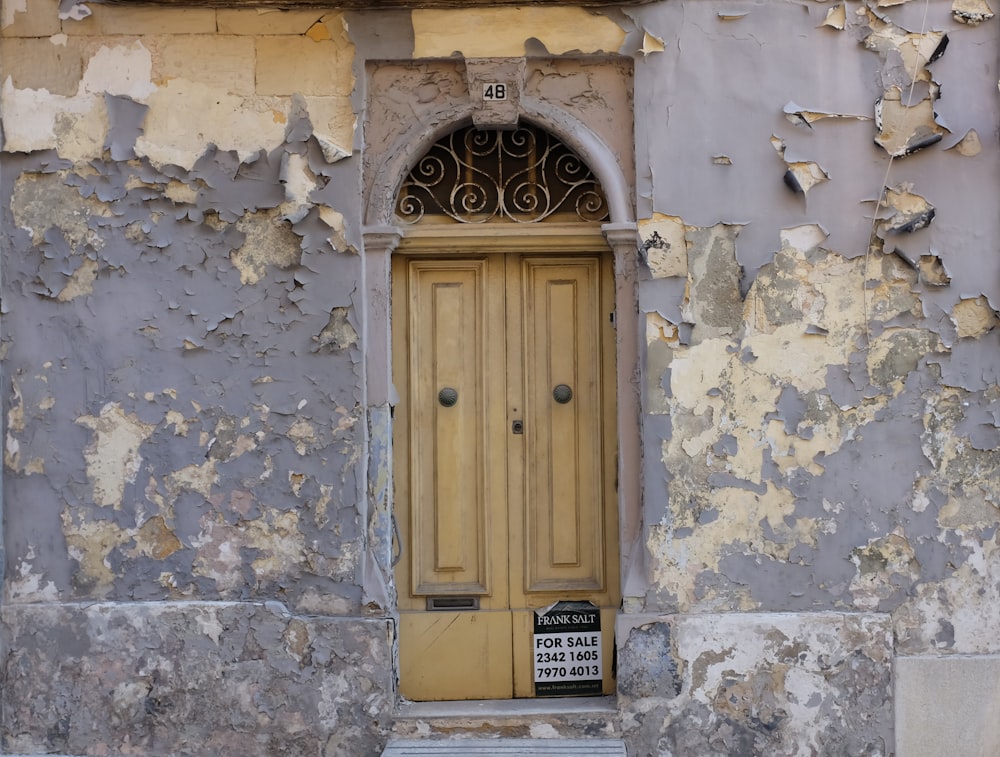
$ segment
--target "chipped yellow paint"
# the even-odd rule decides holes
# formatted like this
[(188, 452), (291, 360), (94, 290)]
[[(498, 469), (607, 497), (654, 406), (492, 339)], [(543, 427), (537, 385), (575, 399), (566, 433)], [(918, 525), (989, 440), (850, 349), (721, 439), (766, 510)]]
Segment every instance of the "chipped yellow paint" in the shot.
[(807, 161), (793, 161), (786, 159), (787, 144), (779, 137), (772, 135), (770, 141), (780, 158), (785, 162), (787, 170), (793, 177), (798, 186), (798, 190), (805, 196), (814, 187), (829, 180), (829, 176), (818, 163)]
[[(97, 251), (104, 247), (104, 240), (90, 228), (89, 223), (93, 218), (108, 218), (111, 214), (109, 207), (93, 198), (83, 198), (77, 189), (66, 184), (66, 175), (62, 173), (45, 174), (25, 173), (16, 178), (11, 206), (14, 221), (17, 226), (28, 231), (35, 246), (41, 245), (44, 241), (45, 232), (51, 228), (58, 229), (72, 248), (85, 243)], [(90, 175), (81, 169), (81, 175)]]
[(328, 27), (323, 22), (318, 22), (313, 24), (306, 33), (306, 36), (315, 42), (319, 42), (332, 39), (332, 36)]
[(953, 307), (951, 317), (956, 327), (957, 335), (962, 338), (967, 337), (979, 337), (1000, 325), (1000, 318), (983, 295), (976, 298), (963, 299)]
[(143, 555), (158, 560), (165, 559), (183, 547), (175, 532), (168, 528), (162, 516), (154, 516), (145, 522), (135, 533), (136, 547), (129, 553), (133, 556)]
[(272, 98), (249, 98), (221, 93), (213, 86), (177, 78), (159, 88), (147, 100), (150, 110), (144, 123), (144, 131), (135, 142), (136, 153), (141, 157), (147, 157), (156, 164), (173, 163), (189, 170), (211, 142), (224, 150), (235, 150), (241, 159), (247, 159), (265, 146), (278, 145), (284, 136), (284, 126), (275, 123), (271, 111), (276, 106)]
[(988, 20), (992, 19), (995, 15), (987, 0), (953, 0), (952, 9), (952, 15), (957, 21), (973, 26)]
[(82, 519), (72, 515), (70, 510), (66, 509), (61, 514), (62, 529), (70, 557), (78, 562), (79, 568), (78, 582), (92, 585), (88, 593), (95, 597), (102, 597), (111, 590), (115, 577), (107, 558), (111, 551), (128, 543), (133, 539), (134, 532), (122, 528), (112, 521)]
[[(655, 525), (651, 530), (651, 543), (657, 558), (653, 562), (653, 579), (656, 584), (669, 587), (677, 594), (681, 611), (696, 605), (703, 608), (712, 608), (713, 592), (711, 586), (698, 591), (697, 578), (703, 571), (718, 572), (723, 545), (737, 543), (745, 545), (750, 551), (786, 560), (795, 546), (814, 544), (818, 528), (816, 522), (805, 519), (793, 519), (794, 526), (789, 526), (784, 519), (795, 511), (795, 499), (791, 492), (776, 488), (769, 482), (763, 495), (741, 489), (729, 487), (708, 492), (700, 510), (710, 507), (717, 511), (717, 517), (710, 522), (697, 524), (698, 514), (685, 503), (672, 504), (671, 510), (675, 520), (670, 533)], [(728, 586), (723, 602), (737, 601), (741, 610), (753, 609), (755, 603), (749, 595)], [(669, 535), (674, 529), (697, 526), (697, 536), (680, 539)], [(758, 526), (763, 520), (770, 525), (777, 538), (773, 541), (766, 538)]]
[(7, 601), (20, 602), (33, 602), (56, 601), (59, 597), (59, 592), (53, 581), (45, 579), (44, 574), (34, 570), (32, 562), (37, 558), (34, 546), (29, 543), (24, 557), (15, 564), (13, 574), (8, 574), (5, 581), (5, 597)]
[(174, 426), (174, 434), (178, 436), (186, 436), (189, 429), (189, 425), (183, 414), (175, 410), (168, 410), (165, 416), (166, 424)]
[(126, 414), (117, 403), (108, 403), (102, 409), (99, 416), (82, 416), (75, 422), (93, 430), (93, 438), (84, 451), (89, 481), (93, 489), (94, 501), (99, 506), (111, 506), (121, 508), (125, 485), (134, 482), (141, 463), (139, 448), (143, 441), (150, 436), (155, 427), (141, 422), (135, 414)]
[(657, 313), (653, 312), (646, 314), (646, 342), (648, 346), (657, 342), (664, 342), (674, 346), (678, 346), (678, 328)]
[(79, 267), (71, 274), (62, 290), (58, 294), (56, 298), (58, 302), (68, 302), (80, 296), (93, 294), (93, 286), (98, 274), (98, 262), (87, 257), (82, 257)]
[(828, 10), (822, 26), (827, 26), (839, 30), (844, 30), (846, 23), (846, 12), (844, 3), (839, 3)]
[(656, 52), (663, 52), (665, 48), (663, 40), (657, 36), (648, 31), (644, 31), (642, 48), (640, 49), (644, 57)]
[(287, 268), (296, 265), (301, 259), (300, 239), (291, 231), (289, 223), (281, 220), (273, 213), (247, 214), (236, 223), (237, 229), (245, 235), (245, 240), (241, 248), (232, 253), (231, 260), (240, 272), (241, 283), (252, 285), (258, 283), (265, 275), (269, 266)]
[(218, 480), (215, 460), (209, 460), (199, 465), (190, 465), (172, 473), (167, 478), (168, 491), (175, 494), (183, 490), (188, 490), (198, 492), (207, 499), (211, 496), (212, 488)]
[(974, 157), (980, 154), (982, 150), (982, 145), (978, 134), (975, 129), (970, 129), (961, 140), (949, 149), (955, 150), (964, 157)]
[(655, 213), (650, 218), (638, 220), (638, 230), (646, 251), (646, 260), (653, 278), (679, 276), (686, 276), (688, 272), (687, 249), (685, 238), (687, 227), (679, 217)]
[(865, 19), (872, 33), (863, 41), (867, 48), (884, 54), (889, 51), (897, 51), (901, 57), (904, 69), (914, 80), (930, 81), (930, 74), (925, 68), (931, 57), (938, 48), (944, 36), (944, 31), (931, 31), (923, 33), (908, 32), (881, 18), (868, 8), (862, 7), (856, 11), (857, 17)]
[(458, 51), (466, 57), (520, 57), (526, 55), (526, 40), (538, 39), (550, 54), (562, 54), (573, 51), (589, 53), (618, 51), (625, 39), (625, 31), (612, 20), (580, 8), (560, 7), (478, 8), (471, 9), (414, 10), (411, 17), (414, 35), (413, 58), (449, 57)]
[(310, 447), (316, 444), (318, 440), (315, 426), (311, 423), (303, 419), (298, 419), (290, 428), (287, 435), (295, 443), (296, 451), (300, 456), (305, 456), (309, 451)]
[(861, 610), (876, 611), (879, 607), (880, 602), (898, 591), (900, 577), (907, 583), (917, 581), (920, 575), (920, 567), (912, 547), (901, 533), (895, 533), (871, 541), (864, 547), (856, 550), (851, 556), (857, 570), (849, 588), (855, 604)]

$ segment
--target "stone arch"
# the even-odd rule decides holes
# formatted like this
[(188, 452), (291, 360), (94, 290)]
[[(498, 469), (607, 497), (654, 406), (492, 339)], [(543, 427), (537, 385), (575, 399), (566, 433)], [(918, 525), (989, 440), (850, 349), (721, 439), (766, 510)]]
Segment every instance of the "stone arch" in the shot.
[[(449, 133), (472, 123), (476, 107), (468, 102), (438, 110), (430, 120), (415, 122), (397, 137), (377, 165), (368, 193), (365, 214), (366, 225), (370, 227), (391, 226), (398, 191), (403, 180), (420, 158), (440, 139)], [(634, 224), (630, 188), (616, 157), (600, 137), (576, 117), (556, 107), (530, 97), (522, 97), (520, 116), (526, 121), (548, 132), (575, 151), (597, 177), (607, 197), (611, 224)]]

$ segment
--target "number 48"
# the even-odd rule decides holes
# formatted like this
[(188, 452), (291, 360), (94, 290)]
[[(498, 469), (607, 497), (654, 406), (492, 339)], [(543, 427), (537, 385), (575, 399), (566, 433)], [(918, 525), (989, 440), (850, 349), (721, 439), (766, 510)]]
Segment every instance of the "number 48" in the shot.
[(502, 100), (506, 100), (507, 96), (506, 85), (503, 83), (488, 83), (484, 85), (484, 92), (483, 96), (484, 100), (497, 101)]

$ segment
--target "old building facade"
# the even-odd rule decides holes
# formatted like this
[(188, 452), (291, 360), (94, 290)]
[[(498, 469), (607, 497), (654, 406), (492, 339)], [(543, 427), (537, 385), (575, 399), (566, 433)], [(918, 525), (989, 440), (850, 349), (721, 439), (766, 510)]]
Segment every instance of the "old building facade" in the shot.
[[(600, 641), (582, 657), (614, 716), (583, 736), (619, 736), (635, 755), (984, 755), (1000, 752), (1000, 31), (986, 0), (750, 0), (613, 3), (115, 3), (3, 0), (0, 27), (3, 468), (0, 669), (0, 753), (106, 755), (380, 755), (405, 700), (501, 700), (561, 693), (539, 683), (537, 611), (561, 600), (594, 604)], [(558, 719), (524, 735), (573, 735)]]

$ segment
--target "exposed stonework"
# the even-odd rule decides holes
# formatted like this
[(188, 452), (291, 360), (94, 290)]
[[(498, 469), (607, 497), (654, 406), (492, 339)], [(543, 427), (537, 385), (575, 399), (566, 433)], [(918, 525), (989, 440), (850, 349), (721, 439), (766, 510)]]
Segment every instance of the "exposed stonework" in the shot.
[(214, 603), (66, 606), (9, 605), (3, 612), (6, 660), (2, 691), (4, 750), (8, 752), (136, 755), (171, 754), (321, 755), (325, 757), (376, 752), (389, 723), (394, 688), (391, 670), (391, 624), (384, 620), (340, 619), (289, 615), (278, 603), (263, 605)]
[(734, 614), (621, 618), (618, 629), (621, 663), (619, 675), (623, 730), (632, 756), (649, 757), (823, 754), (887, 755), (893, 752), (892, 636), (888, 619), (881, 615), (807, 614)]

